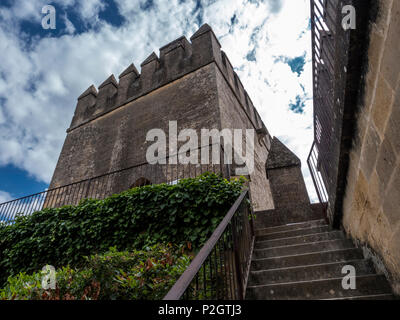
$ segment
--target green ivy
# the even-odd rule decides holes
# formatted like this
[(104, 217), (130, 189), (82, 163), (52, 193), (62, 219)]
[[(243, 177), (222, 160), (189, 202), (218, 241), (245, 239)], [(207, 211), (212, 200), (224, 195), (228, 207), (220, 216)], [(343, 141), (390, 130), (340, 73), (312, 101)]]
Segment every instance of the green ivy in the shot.
[(215, 174), (206, 173), (199, 177), (181, 180), (175, 185), (162, 184), (135, 188), (102, 200), (85, 200), (76, 206), (67, 206), (55, 209), (46, 209), (34, 213), (30, 216), (18, 217), (13, 225), (0, 227), (0, 284), (5, 282), (8, 276), (24, 272), (31, 273), (47, 265), (58, 267), (67, 265), (78, 266), (84, 262), (84, 256), (105, 252), (111, 247), (116, 247), (117, 250), (140, 249), (160, 243), (172, 243), (176, 245), (189, 243), (195, 248), (200, 248), (206, 241), (242, 191), (244, 179), (229, 181)]
[(9, 300), (129, 300), (158, 300), (163, 298), (179, 277), (187, 268), (191, 260), (190, 256), (184, 254), (174, 246), (156, 245), (142, 250), (136, 250), (119, 252), (114, 248), (103, 254), (93, 255), (86, 260), (82, 268), (63, 267), (55, 272), (56, 289), (43, 289), (41, 281), (43, 276), (42, 272), (36, 272), (30, 275), (23, 273), (8, 278), (7, 285), (0, 292), (0, 299)]

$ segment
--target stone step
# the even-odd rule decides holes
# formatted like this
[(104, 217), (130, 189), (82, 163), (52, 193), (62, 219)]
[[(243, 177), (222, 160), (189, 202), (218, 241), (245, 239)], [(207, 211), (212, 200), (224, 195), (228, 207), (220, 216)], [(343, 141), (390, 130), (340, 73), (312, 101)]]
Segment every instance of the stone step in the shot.
[(308, 221), (322, 219), (326, 219), (326, 210), (324, 205), (318, 204), (300, 204), (293, 207), (275, 209), (266, 211), (261, 211), (255, 212), (257, 218), (255, 221), (255, 225), (256, 229), (261, 228), (267, 228), (277, 226), (279, 226), (290, 223), (295, 223)]
[(299, 254), (303, 254), (315, 252), (323, 252), (328, 251), (345, 249), (354, 248), (354, 244), (350, 240), (344, 239), (340, 239), (336, 240), (332, 240), (317, 242), (303, 244), (284, 246), (264, 249), (260, 249), (254, 250), (253, 255), (253, 259), (260, 259), (274, 257), (279, 257), (292, 255)]
[(345, 290), (342, 286), (342, 278), (306, 281), (284, 283), (256, 286), (248, 286), (246, 293), (246, 299), (253, 300), (295, 300), (320, 299), (341, 298), (367, 296), (372, 295), (391, 294), (391, 289), (385, 277), (381, 275), (364, 275), (356, 277), (356, 289)]
[(271, 233), (285, 231), (289, 231), (295, 229), (303, 228), (307, 228), (319, 226), (326, 226), (327, 224), (325, 220), (321, 219), (317, 220), (315, 220), (296, 223), (287, 224), (273, 227), (259, 229), (255, 231), (262, 231), (266, 233)]
[(330, 227), (328, 226), (317, 226), (319, 227), (304, 228), (300, 228), (287, 231), (273, 232), (265, 232), (262, 230), (257, 230), (256, 233), (256, 241), (262, 241), (278, 239), (293, 237), (298, 236), (302, 236), (306, 235), (326, 232), (331, 231)]
[(303, 254), (298, 254), (280, 257), (275, 257), (263, 259), (252, 259), (251, 266), (251, 270), (254, 271), (274, 269), (285, 268), (299, 266), (313, 265), (318, 264), (349, 261), (363, 259), (363, 255), (361, 249), (352, 248), (350, 249), (338, 250), (322, 252)]
[(342, 268), (347, 265), (353, 266), (356, 270), (356, 275), (360, 276), (361, 275), (374, 274), (375, 272), (373, 265), (370, 260), (355, 260), (353, 261), (339, 262), (305, 266), (299, 266), (287, 268), (254, 271), (250, 272), (249, 279), (249, 286), (268, 285), (268, 284), (283, 283), (302, 281), (318, 280), (336, 278), (342, 277)]
[(255, 244), (255, 249), (263, 249), (282, 246), (299, 244), (329, 240), (345, 239), (343, 232), (339, 231), (330, 231), (332, 232), (327, 232), (307, 235), (303, 236), (298, 236), (286, 238), (272, 240), (262, 241), (257, 241)]
[(322, 299), (325, 300), (396, 300), (396, 297), (392, 294), (382, 294), (378, 295), (368, 295), (352, 297), (337, 298), (327, 299)]

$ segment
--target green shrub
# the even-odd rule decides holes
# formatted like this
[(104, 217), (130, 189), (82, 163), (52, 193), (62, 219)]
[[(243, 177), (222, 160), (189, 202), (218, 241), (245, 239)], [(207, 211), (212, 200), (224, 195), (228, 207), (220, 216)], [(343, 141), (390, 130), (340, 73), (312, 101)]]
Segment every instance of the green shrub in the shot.
[(132, 248), (139, 249), (159, 243), (173, 243), (177, 245), (190, 242), (194, 248), (199, 248), (206, 241), (242, 191), (243, 179), (228, 181), (215, 174), (205, 174), (197, 178), (180, 180), (176, 185), (162, 184), (135, 188), (103, 200), (85, 200), (76, 206), (67, 206), (56, 209), (44, 209), (29, 216), (17, 218), (13, 225), (0, 227), (0, 284), (5, 283), (8, 276), (24, 272), (31, 273), (49, 264), (58, 267), (69, 265), (77, 267), (84, 261), (83, 257), (107, 251), (111, 247), (116, 247), (118, 251)]
[(0, 299), (31, 300), (122, 300), (126, 299), (133, 300), (154, 300), (162, 299), (190, 263), (190, 257), (170, 246), (156, 245), (141, 251), (136, 250), (119, 252), (114, 248), (104, 254), (98, 254), (86, 259), (84, 266), (78, 269), (67, 267), (60, 268), (56, 273), (56, 290), (49, 289), (44, 290), (41, 283), (43, 274), (39, 271), (28, 276), (25, 272), (9, 278), (4, 289), (0, 289)]

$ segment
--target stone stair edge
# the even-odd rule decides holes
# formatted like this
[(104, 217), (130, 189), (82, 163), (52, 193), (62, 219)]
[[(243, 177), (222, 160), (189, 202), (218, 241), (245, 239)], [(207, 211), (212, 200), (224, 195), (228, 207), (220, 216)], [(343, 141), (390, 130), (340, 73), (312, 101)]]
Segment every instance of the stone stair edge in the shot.
[(315, 252), (306, 253), (290, 255), (282, 256), (271, 257), (267, 258), (257, 259), (252, 259), (252, 262), (255, 261), (259, 262), (260, 261), (276, 259), (286, 258), (304, 256), (311, 255), (316, 255), (321, 254), (338, 252), (345, 251), (351, 251), (349, 250), (357, 251), (361, 251), (361, 249), (357, 248), (346, 248), (344, 249), (340, 249), (330, 250)]
[(260, 252), (269, 250), (274, 249), (289, 248), (299, 246), (304, 246), (316, 244), (323, 244), (337, 242), (346, 242), (350, 243), (351, 242), (353, 244), (351, 240), (349, 239), (331, 239), (333, 240), (328, 240), (309, 242), (296, 244), (290, 245), (279, 246), (275, 247), (271, 247), (259, 249), (254, 248), (253, 252)]
[(366, 263), (370, 263), (370, 259), (356, 259), (352, 260), (335, 262), (322, 263), (318, 264), (306, 265), (301, 265), (289, 267), (278, 268), (270, 269), (266, 269), (254, 271), (250, 271), (250, 273), (255, 274), (257, 274), (265, 272), (271, 272), (287, 270), (291, 270), (305, 268), (310, 268), (310, 269), (314, 267), (323, 266), (337, 265), (345, 263), (349, 263), (350, 264), (352, 263), (365, 261)]
[[(268, 242), (279, 241), (291, 240), (304, 238), (307, 237), (318, 236), (331, 233), (332, 234), (334, 233), (341, 234), (343, 233), (339, 230), (331, 230), (333, 231), (329, 231), (318, 233), (308, 234), (304, 235), (300, 235), (291, 237), (281, 238), (276, 239), (264, 240), (257, 241), (254, 243), (259, 244), (267, 244)], [(346, 239), (345, 237), (344, 239)], [(273, 248), (272, 246), (271, 248)]]
[(325, 228), (330, 226), (328, 225), (323, 225), (319, 226), (314, 226), (307, 228), (299, 228), (288, 230), (281, 231), (268, 233), (260, 235), (257, 235), (257, 231), (263, 231), (267, 229), (259, 229), (255, 231), (256, 233), (256, 237), (258, 236), (275, 235), (284, 233), (295, 232), (303, 230), (306, 231), (314, 229)]
[[(276, 283), (263, 285), (249, 286), (248, 285), (247, 289), (254, 289), (268, 287), (274, 287), (290, 285), (304, 284), (313, 283), (322, 283), (328, 281), (342, 281), (344, 277), (339, 277), (335, 278), (330, 278), (314, 280), (307, 280), (288, 282)], [(374, 278), (374, 277), (386, 279), (384, 275), (378, 274), (367, 274), (369, 275), (364, 275), (356, 276), (356, 279), (364, 278)]]
[(307, 220), (300, 222), (287, 223), (285, 224), (269, 227), (256, 229), (256, 231), (259, 230), (276, 229), (284, 227), (289, 227), (294, 226), (311, 224), (320, 222), (323, 223), (325, 224), (323, 225), (328, 225), (324, 219), (317, 219), (313, 220)]

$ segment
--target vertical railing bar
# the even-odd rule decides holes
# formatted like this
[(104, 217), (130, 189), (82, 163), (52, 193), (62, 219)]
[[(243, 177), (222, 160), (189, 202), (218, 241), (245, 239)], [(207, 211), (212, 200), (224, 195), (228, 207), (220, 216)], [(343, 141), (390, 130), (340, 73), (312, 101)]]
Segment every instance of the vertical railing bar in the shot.
[(56, 189), (54, 191), (54, 189), (48, 192), (51, 192), (50, 202), (49, 203), (49, 207), (54, 207), (56, 202), (57, 196), (59, 190), (58, 188)]
[(10, 209), (12, 205), (12, 202), (9, 202), (5, 204), (4, 219), (7, 222), (5, 223), (10, 223), (7, 221), (11, 220), (8, 218)]
[[(27, 211), (29, 214), (33, 213), (34, 200), (33, 197), (30, 197), (30, 203)], [(46, 193), (47, 195), (47, 190)]]
[(228, 253), (229, 255), (229, 249), (227, 245), (227, 230), (224, 234), (224, 242), (223, 240), (224, 248), (224, 263), (225, 267), (226, 281), (230, 281), (228, 282), (227, 283), (228, 286), (227, 291), (228, 291), (227, 293), (230, 297), (231, 299), (232, 295), (232, 289), (229, 272), (229, 258)]
[(16, 207), (16, 210), (14, 212), (14, 216), (18, 215), (21, 204), (21, 202), (23, 199), (22, 200), (18, 200)]
[(226, 287), (225, 283), (226, 279), (226, 276), (224, 272), (224, 262), (222, 258), (223, 251), (221, 247), (223, 243), (223, 239), (224, 233), (218, 243), (218, 253), (220, 267), (220, 271), (223, 285), (224, 290), (223, 291), (223, 299), (227, 298), (226, 297)]
[(40, 206), (39, 210), (36, 211), (38, 211), (42, 210), (44, 205), (45, 199), (45, 194), (43, 193), (41, 193), (40, 196), (41, 197), (40, 202)]
[(195, 280), (196, 291), (195, 289), (196, 300), (198, 300), (197, 297), (198, 299), (199, 285), (199, 276), (197, 272)]
[(80, 191), (82, 184), (83, 183), (79, 183), (74, 185), (74, 192), (72, 200), (72, 204), (75, 205), (77, 205), (79, 202), (79, 197)]
[(210, 299), (212, 300), (214, 298), (213, 294), (215, 295), (215, 292), (213, 293), (213, 288), (215, 291), (214, 283), (215, 282), (213, 278), (213, 270), (212, 272), (213, 265), (212, 260), (212, 255), (213, 251), (211, 251), (208, 260), (209, 264), (210, 276)]
[(207, 291), (206, 284), (207, 280), (206, 273), (206, 264), (204, 264), (202, 268), (203, 268), (203, 283), (204, 297), (204, 301), (207, 297)]
[[(235, 249), (239, 249), (238, 246), (237, 227), (235, 219), (233, 221), (234, 226), (233, 231), (234, 229), (233, 238), (234, 248), (235, 248), (234, 252), (235, 260), (235, 264), (237, 271), (237, 276), (239, 295), (239, 299), (242, 300), (243, 298), (243, 293), (242, 280), (241, 282), (242, 277), (240, 265), (240, 258), (238, 255), (238, 251)], [(235, 215), (234, 219), (236, 217)]]
[(77, 196), (77, 204), (78, 204), (83, 200), (85, 192), (85, 184), (88, 182), (82, 182), (84, 183), (80, 183), (79, 186)]
[(58, 207), (62, 207), (64, 202), (65, 196), (65, 188), (64, 186), (60, 188), (59, 202), (57, 203)]
[(15, 212), (17, 211), (18, 205), (19, 200), (17, 200), (14, 202), (14, 206), (13, 206), (10, 214), (12, 215), (9, 217), (15, 219)]
[(5, 219), (7, 218), (5, 218), (6, 212), (5, 214), (6, 210), (6, 209), (8, 205), (7, 203), (3, 204), (0, 204), (0, 223), (6, 224), (7, 223)]

